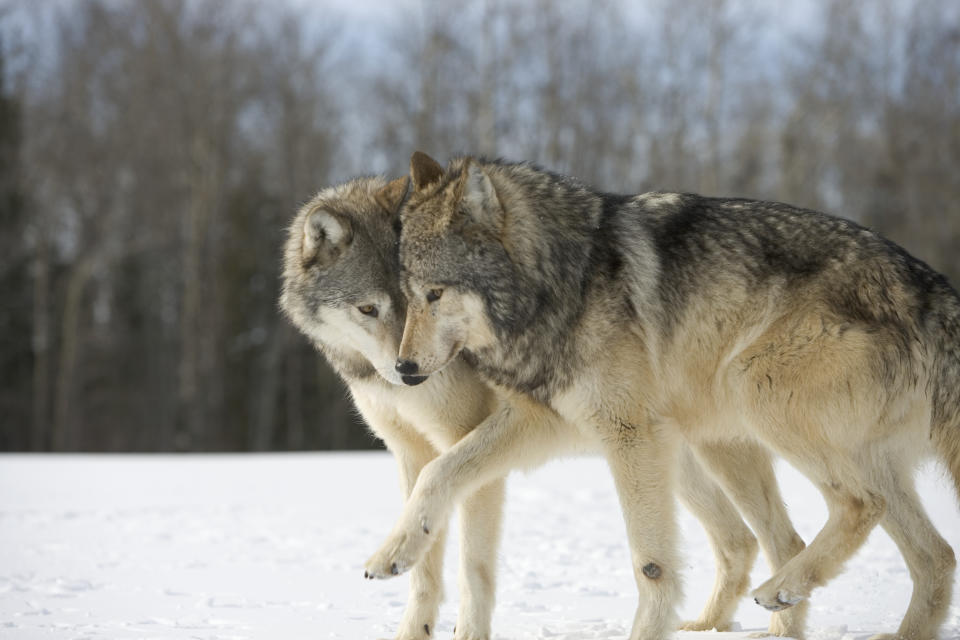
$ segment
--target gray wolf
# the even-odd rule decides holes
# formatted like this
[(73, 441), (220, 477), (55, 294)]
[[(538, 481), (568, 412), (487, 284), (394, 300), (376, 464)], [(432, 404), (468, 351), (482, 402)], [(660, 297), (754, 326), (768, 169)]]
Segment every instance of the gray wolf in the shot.
[[(494, 398), (466, 363), (459, 359), (435, 379), (406, 378), (408, 383), (424, 382), (418, 386), (405, 386), (394, 367), (405, 315), (405, 300), (399, 288), (397, 257), (396, 209), (406, 190), (406, 179), (389, 182), (382, 178), (361, 178), (323, 190), (301, 208), (292, 221), (285, 247), (281, 307), (294, 324), (309, 337), (347, 384), (357, 409), (377, 436), (382, 439), (397, 460), (403, 490), (409, 495), (422, 468), (440, 452), (448, 449), (492, 411)], [(494, 594), (494, 580), (504, 489), (504, 480), (496, 477), (464, 499), (461, 510), (461, 596), (457, 626), (471, 637), (489, 637)], [(407, 606), (396, 637), (401, 640), (428, 638), (433, 632), (443, 594), (442, 571), (445, 525), (432, 532), (436, 542), (412, 573)]]
[[(611, 195), (529, 165), (460, 157), (444, 168), (420, 152), (410, 161), (414, 190), (402, 209), (401, 260), (408, 307), (398, 366), (417, 375), (434, 376), (456, 358), (466, 358), (507, 402), (467, 437), (482, 443), (469, 452), (452, 449), (431, 463), (446, 472), (422, 479), (413, 493), (429, 499), (408, 502), (393, 535), (374, 557), (375, 566), (398, 559), (412, 565), (425, 545), (423, 529), (449, 509), (428, 484), (441, 483), (446, 497), (525, 462), (526, 451), (561, 440), (556, 428), (571, 429), (606, 455), (620, 495), (640, 598), (630, 638), (662, 639), (671, 631), (680, 584), (672, 487), (687, 474), (676, 453), (690, 447), (728, 492), (738, 488), (708, 463), (723, 446), (749, 446), (782, 456), (814, 481), (828, 503), (830, 518), (809, 545), (773, 559), (774, 575), (751, 593), (758, 604), (778, 612), (804, 605), (814, 589), (834, 577), (878, 522), (899, 546), (913, 579), (913, 596), (897, 633), (879, 638), (934, 639), (950, 603), (955, 555), (927, 518), (914, 489), (913, 472), (921, 457), (935, 453), (948, 467), (960, 491), (960, 298), (941, 275), (872, 231), (842, 219), (777, 203), (670, 193)], [(551, 407), (565, 420), (544, 425), (528, 419), (527, 410), (538, 403)]]
[[(464, 358), (453, 358), (447, 366), (426, 378), (396, 372), (396, 362), (406, 314), (406, 299), (400, 288), (397, 211), (407, 192), (407, 179), (363, 178), (323, 190), (299, 210), (290, 226), (284, 254), (282, 308), (296, 326), (307, 335), (346, 381), (358, 409), (374, 433), (385, 442), (398, 461), (404, 492), (409, 496), (419, 475), (427, 487), (445, 471), (433, 464), (441, 452), (472, 451), (478, 442), (466, 434), (496, 411), (499, 398)], [(689, 629), (728, 629), (739, 597), (745, 592), (758, 543), (732, 503), (701, 467), (715, 468), (734, 489), (733, 498), (748, 516), (767, 555), (778, 562), (803, 545), (786, 516), (765, 451), (753, 446), (720, 447), (702, 463), (685, 450), (687, 474), (678, 485), (679, 494), (705, 525), (717, 556), (717, 577), (712, 594), (699, 618), (684, 625)], [(489, 640), (503, 495), (503, 476), (490, 477), (456, 496), (461, 500), (461, 595), (456, 632), (458, 640)], [(446, 519), (436, 519), (426, 535), (430, 542), (423, 558), (412, 568), (410, 597), (397, 636), (401, 640), (424, 639), (432, 635), (442, 594), (442, 554)], [(560, 433), (573, 433), (550, 408), (533, 403), (526, 413), (544, 430)], [(771, 630), (785, 633), (796, 625), (797, 612), (772, 615)], [(556, 449), (554, 444), (525, 452), (526, 464), (535, 464)], [(388, 576), (410, 567), (398, 561), (384, 567)], [(755, 456), (748, 468), (743, 468), (743, 459)], [(368, 566), (369, 575), (384, 577)], [(443, 499), (443, 486), (433, 488)], [(458, 471), (469, 476), (468, 467)]]

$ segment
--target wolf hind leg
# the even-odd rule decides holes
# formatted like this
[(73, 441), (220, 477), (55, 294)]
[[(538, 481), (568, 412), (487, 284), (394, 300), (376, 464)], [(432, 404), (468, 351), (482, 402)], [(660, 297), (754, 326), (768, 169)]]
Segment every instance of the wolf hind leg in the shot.
[[(695, 455), (723, 489), (752, 528), (772, 572), (776, 572), (805, 547), (788, 516), (773, 467), (771, 455), (763, 445), (745, 441), (702, 444), (694, 447)], [(772, 613), (767, 635), (796, 638), (803, 638), (809, 602), (803, 601), (787, 609)]]
[(750, 574), (758, 549), (756, 538), (744, 522), (740, 514), (721, 489), (707, 474), (689, 448), (684, 446), (681, 456), (681, 473), (677, 483), (678, 495), (681, 500), (705, 528), (715, 556), (716, 574), (713, 590), (699, 617), (695, 620), (682, 623), (679, 629), (690, 631), (730, 631), (733, 616), (741, 598), (749, 587)]
[(953, 550), (935, 529), (927, 516), (915, 491), (912, 474), (901, 471), (892, 466), (878, 467), (873, 472), (873, 480), (877, 483), (886, 499), (887, 509), (880, 523), (897, 545), (904, 557), (913, 582), (913, 593), (905, 615), (896, 634), (881, 634), (870, 639), (877, 640), (887, 638), (899, 640), (933, 640), (949, 609), (956, 563)]
[(843, 564), (863, 543), (884, 514), (886, 501), (876, 488), (866, 486), (864, 475), (854, 460), (838, 451), (823, 447), (812, 447), (807, 441), (804, 448), (791, 448), (792, 460), (818, 487), (825, 499), (829, 513), (827, 522), (810, 544), (790, 560), (752, 594), (757, 603), (771, 611), (779, 611), (795, 605), (808, 598), (813, 589), (824, 584), (840, 572)]

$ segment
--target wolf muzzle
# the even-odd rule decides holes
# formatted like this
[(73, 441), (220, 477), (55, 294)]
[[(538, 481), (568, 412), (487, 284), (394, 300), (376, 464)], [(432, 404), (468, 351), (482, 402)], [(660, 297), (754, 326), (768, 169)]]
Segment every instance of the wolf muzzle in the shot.
[(396, 371), (401, 374), (401, 378), (404, 383), (410, 386), (414, 386), (420, 384), (428, 377), (424, 375), (416, 375), (419, 369), (418, 363), (410, 360), (398, 359), (395, 365)]

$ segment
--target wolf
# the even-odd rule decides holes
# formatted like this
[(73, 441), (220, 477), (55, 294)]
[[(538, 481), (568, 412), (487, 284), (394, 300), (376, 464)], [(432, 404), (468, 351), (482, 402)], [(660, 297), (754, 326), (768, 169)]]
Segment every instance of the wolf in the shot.
[[(398, 211), (408, 192), (408, 178), (392, 180), (362, 177), (322, 191), (299, 209), (289, 228), (284, 253), (281, 308), (292, 321), (315, 344), (347, 384), (355, 404), (373, 432), (384, 441), (397, 460), (405, 496), (411, 495), (416, 481), (441, 473), (432, 462), (444, 452), (469, 450), (479, 444), (467, 434), (498, 410), (499, 394), (487, 385), (465, 357), (455, 357), (441, 370), (428, 377), (397, 371), (396, 362), (408, 305), (400, 286)], [(766, 452), (747, 444), (718, 449), (705, 463), (716, 469), (734, 489), (734, 501), (746, 512), (757, 537), (749, 530), (735, 507), (690, 451), (685, 451), (687, 472), (678, 486), (679, 495), (704, 524), (717, 557), (717, 574), (712, 594), (698, 619), (684, 624), (685, 629), (729, 629), (738, 600), (746, 590), (758, 543), (777, 564), (803, 546), (785, 511)], [(455, 636), (459, 640), (489, 640), (495, 588), (495, 572), (504, 494), (503, 474), (471, 485), (471, 491), (461, 491), (460, 602)], [(409, 600), (396, 637), (400, 640), (424, 640), (433, 634), (442, 593), (442, 561), (446, 520), (436, 519), (429, 528), (429, 549), (412, 569)], [(575, 434), (548, 406), (532, 403), (525, 413), (544, 430), (560, 434)], [(799, 624), (801, 613), (793, 611), (771, 616), (770, 632), (788, 636)], [(525, 464), (532, 465), (548, 457), (558, 443), (525, 452)], [(394, 562), (384, 569), (389, 576), (411, 567)], [(368, 566), (368, 577), (384, 577)]]
[[(397, 459), (402, 489), (408, 495), (423, 467), (440, 452), (448, 449), (492, 411), (495, 399), (461, 358), (434, 380), (400, 375), (394, 368), (407, 304), (399, 288), (396, 242), (397, 207), (406, 191), (406, 178), (394, 182), (376, 177), (360, 178), (323, 190), (299, 209), (290, 226), (284, 251), (283, 281), (280, 305), (287, 316), (315, 345), (344, 380), (362, 417)], [(494, 596), (494, 579), (504, 491), (503, 478), (495, 478), (465, 498), (461, 510), (461, 596), (457, 627), (469, 637), (488, 637)], [(440, 525), (433, 533), (435, 543), (411, 574), (410, 596), (397, 633), (398, 640), (420, 640), (433, 634), (442, 597), (442, 568), (445, 527)]]
[[(392, 563), (413, 567), (430, 537), (430, 525), (450, 509), (446, 499), (525, 461), (525, 451), (558, 441), (557, 428), (572, 429), (606, 455), (620, 497), (639, 594), (630, 640), (666, 638), (672, 628), (680, 584), (672, 487), (687, 474), (677, 454), (688, 446), (728, 492), (738, 487), (709, 461), (726, 446), (743, 446), (782, 456), (814, 482), (830, 507), (827, 523), (806, 548), (795, 547), (773, 562), (773, 575), (751, 593), (757, 603), (772, 611), (787, 611), (807, 603), (812, 591), (834, 577), (878, 522), (899, 546), (913, 579), (913, 596), (897, 632), (875, 638), (934, 639), (951, 601), (955, 554), (929, 521), (915, 491), (913, 475), (920, 458), (935, 454), (946, 464), (960, 492), (960, 300), (945, 278), (895, 244), (851, 221), (778, 203), (659, 192), (636, 195), (611, 195), (529, 164), (462, 157), (444, 167), (418, 151), (410, 161), (413, 191), (403, 206), (400, 251), (408, 313), (396, 369), (431, 377), (457, 359), (466, 358), (506, 401), (466, 437), (477, 444), (471, 450), (452, 448), (430, 464), (443, 472), (421, 477), (392, 534), (367, 565), (377, 574)], [(565, 420), (545, 425), (528, 419), (527, 410), (538, 403), (550, 407)], [(740, 470), (754, 463), (744, 457)]]

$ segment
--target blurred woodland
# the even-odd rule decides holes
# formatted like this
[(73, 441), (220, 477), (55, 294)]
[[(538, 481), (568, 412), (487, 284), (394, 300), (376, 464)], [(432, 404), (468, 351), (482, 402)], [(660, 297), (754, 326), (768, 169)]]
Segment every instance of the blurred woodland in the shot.
[(352, 9), (345, 3), (190, 0), (29, 0), (0, 3), (0, 451), (218, 451), (377, 447), (354, 415), (346, 392), (305, 339), (277, 312), (279, 259), (286, 226), (297, 206), (322, 186), (363, 173), (405, 174), (409, 153), (420, 148), (443, 160), (462, 151), (531, 160), (609, 191), (677, 190), (779, 200), (836, 213), (876, 228), (960, 284), (960, 2), (949, 0), (797, 1), (696, 0), (399, 2)]

